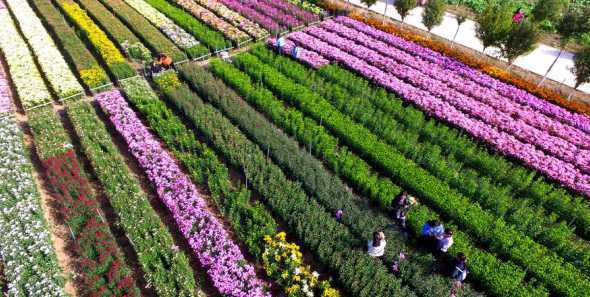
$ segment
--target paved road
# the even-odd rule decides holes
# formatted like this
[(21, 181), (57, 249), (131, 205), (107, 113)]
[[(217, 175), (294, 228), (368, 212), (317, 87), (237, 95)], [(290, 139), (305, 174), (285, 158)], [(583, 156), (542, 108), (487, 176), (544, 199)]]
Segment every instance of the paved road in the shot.
[[(539, 44), (535, 50), (526, 55), (516, 59), (515, 64), (516, 65), (540, 75), (544, 75), (559, 53), (559, 49), (543, 44)], [(549, 73), (548, 78), (572, 87), (575, 85), (575, 77), (570, 70), (573, 66), (573, 53), (564, 51)], [(482, 42), (475, 36), (475, 29), (476, 23), (468, 19), (460, 27), (459, 32), (455, 41), (460, 44), (482, 52), (483, 47)], [(443, 22), (437, 27), (433, 28), (432, 33), (450, 40), (452, 40), (458, 26), (454, 14), (446, 12)], [(401, 21), (401, 17), (394, 8), (392, 3), (396, 0), (378, 0), (376, 4), (370, 8), (373, 11), (382, 14), (386, 11), (387, 16), (397, 20)], [(406, 23), (421, 29), (428, 30), (422, 23), (422, 17), (423, 7), (417, 7), (411, 11), (404, 21)], [(489, 48), (484, 52), (493, 57), (498, 58), (498, 48)], [(590, 84), (587, 83), (580, 86), (580, 90), (590, 95)], [(350, 0), (350, 3), (360, 6), (367, 7), (358, 0)], [(386, 6), (387, 1), (387, 10), (385, 10)]]

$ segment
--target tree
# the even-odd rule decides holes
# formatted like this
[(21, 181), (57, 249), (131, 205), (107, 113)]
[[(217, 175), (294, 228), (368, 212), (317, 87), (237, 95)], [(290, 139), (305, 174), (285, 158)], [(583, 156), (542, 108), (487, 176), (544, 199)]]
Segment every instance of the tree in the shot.
[(514, 60), (519, 56), (533, 50), (539, 38), (539, 31), (535, 23), (527, 19), (526, 19), (517, 24), (513, 24), (509, 32), (501, 42), (500, 45), (502, 56), (507, 59), (509, 63), (509, 67), (513, 65)]
[(539, 83), (539, 87), (544, 82), (547, 76), (559, 58), (570, 41), (586, 32), (590, 31), (590, 18), (588, 17), (590, 14), (590, 6), (583, 8), (576, 8), (570, 7), (570, 8), (557, 24), (556, 28), (560, 38), (560, 50), (557, 56), (548, 69)]
[(569, 94), (568, 99), (572, 96), (574, 92), (581, 84), (586, 83), (590, 83), (590, 46), (586, 46), (580, 51), (575, 54), (574, 59), (574, 65), (573, 72), (576, 77), (576, 81), (574, 90)]
[(500, 44), (505, 38), (511, 28), (512, 22), (512, 10), (511, 6), (504, 4), (490, 4), (484, 11), (484, 12), (477, 17), (476, 35), (482, 42), (484, 46), (482, 53), (485, 49), (491, 46), (500, 46)]
[(435, 26), (441, 24), (444, 16), (446, 5), (445, 0), (429, 0), (422, 14), (424, 24), (428, 29), (429, 32)]
[(563, 16), (563, 15), (568, 9), (569, 4), (569, 0), (541, 0), (543, 1), (538, 1), (532, 11), (532, 15), (533, 15), (536, 22), (550, 21), (550, 22), (555, 24), (559, 22)]
[(374, 5), (377, 1), (378, 0), (361, 0), (361, 3), (365, 4), (367, 7), (368, 8), (369, 8)]
[(453, 37), (453, 41), (455, 41), (457, 36), (458, 36), (459, 31), (462, 24), (463, 23), (467, 20), (467, 16), (465, 14), (461, 13), (460, 13), (456, 15), (456, 21), (458, 26), (456, 31)]
[(409, 13), (410, 9), (411, 10), (417, 6), (417, 0), (395, 0), (394, 5), (399, 14), (401, 15), (402, 19), (402, 24)]

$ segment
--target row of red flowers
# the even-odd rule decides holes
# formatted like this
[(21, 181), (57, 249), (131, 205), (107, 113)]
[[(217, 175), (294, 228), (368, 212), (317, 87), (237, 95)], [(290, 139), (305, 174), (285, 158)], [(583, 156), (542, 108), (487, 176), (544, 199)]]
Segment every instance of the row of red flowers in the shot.
[(82, 173), (74, 151), (70, 149), (65, 152), (48, 158), (41, 162), (45, 170), (47, 183), (53, 197), (58, 206), (58, 214), (63, 221), (70, 229), (73, 240), (68, 241), (68, 248), (75, 258), (76, 283), (83, 296), (139, 296), (139, 292), (135, 286), (130, 271), (122, 261), (122, 256), (116, 245), (115, 239), (99, 211), (99, 206), (88, 180)]

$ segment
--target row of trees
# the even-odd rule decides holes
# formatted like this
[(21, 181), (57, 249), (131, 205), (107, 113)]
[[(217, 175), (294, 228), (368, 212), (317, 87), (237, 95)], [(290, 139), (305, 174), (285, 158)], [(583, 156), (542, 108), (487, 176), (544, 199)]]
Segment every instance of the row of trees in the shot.
[[(509, 69), (517, 58), (535, 49), (540, 36), (540, 24), (548, 21), (554, 24), (559, 35), (560, 41), (560, 51), (539, 83), (541, 85), (569, 43), (578, 38), (583, 34), (590, 31), (590, 6), (579, 8), (570, 7), (570, 0), (539, 0), (529, 16), (525, 16), (516, 22), (513, 18), (518, 10), (511, 1), (499, 1), (494, 4), (490, 4), (481, 14), (477, 15), (476, 20), (478, 24), (476, 28), (476, 35), (482, 42), (484, 46), (483, 51), (490, 47), (496, 47), (500, 49), (501, 56), (507, 59)], [(446, 0), (428, 0), (422, 15), (423, 23), (429, 31), (442, 22), (446, 8)], [(576, 90), (582, 83), (590, 82), (590, 45), (586, 45), (583, 49), (577, 52), (574, 59), (575, 65), (573, 72), (576, 76)], [(401, 17), (403, 23), (409, 12), (418, 5), (417, 0), (394, 0), (394, 5)], [(456, 18), (458, 25), (453, 41), (457, 38), (461, 24), (466, 20), (466, 15), (458, 15)], [(373, 6), (378, 0), (360, 0), (368, 7)], [(384, 13), (386, 14), (388, 6), (387, 0)]]

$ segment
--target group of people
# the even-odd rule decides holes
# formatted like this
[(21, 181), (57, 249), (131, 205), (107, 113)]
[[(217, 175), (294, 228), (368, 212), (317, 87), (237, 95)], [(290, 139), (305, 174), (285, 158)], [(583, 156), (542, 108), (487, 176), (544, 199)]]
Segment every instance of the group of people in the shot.
[[(429, 220), (422, 227), (419, 240), (419, 244), (433, 252), (443, 262), (447, 272), (453, 281), (450, 296), (455, 296), (458, 290), (463, 289), (463, 284), (469, 272), (467, 265), (467, 257), (463, 252), (459, 252), (454, 258), (447, 253), (449, 249), (453, 244), (453, 232), (450, 228), (445, 228), (439, 220)], [(415, 198), (405, 191), (394, 200), (392, 214), (399, 224), (403, 231), (406, 229), (406, 218), (412, 206), (417, 203)], [(370, 256), (379, 258), (384, 256), (386, 244), (385, 235), (383, 231), (377, 231), (373, 233), (372, 239), (367, 242), (367, 251)], [(393, 267), (393, 273), (399, 273), (399, 262), (394, 260)], [(339, 209), (336, 213), (337, 220), (341, 220), (344, 215), (343, 209)], [(405, 254), (400, 252), (399, 261), (405, 260)]]
[[(284, 48), (286, 44), (286, 40), (281, 36), (278, 33), (276, 36), (275, 46), (279, 54), (282, 55), (284, 52)], [(300, 49), (299, 47), (295, 45), (291, 50), (291, 56), (295, 59), (299, 58)]]

